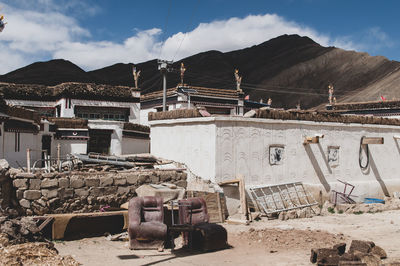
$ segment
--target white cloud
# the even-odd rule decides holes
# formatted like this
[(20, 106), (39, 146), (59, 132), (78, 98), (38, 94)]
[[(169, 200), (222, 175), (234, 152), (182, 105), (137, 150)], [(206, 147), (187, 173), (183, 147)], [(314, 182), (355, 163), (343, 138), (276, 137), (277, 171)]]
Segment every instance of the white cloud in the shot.
[[(132, 62), (136, 63), (160, 57), (161, 41), (161, 30), (156, 28), (144, 30), (138, 30), (122, 42), (102, 41), (90, 41), (90, 31), (81, 26), (71, 14), (78, 14), (70, 10), (82, 10), (85, 3), (77, 0), (60, 0), (61, 2), (53, 0), (9, 0), (0, 4), (3, 8), (2, 12), (6, 13), (7, 27), (0, 35), (0, 73), (4, 73), (38, 60), (48, 60), (54, 58), (62, 58), (73, 62), (86, 70), (90, 70), (121, 62), (125, 63)], [(166, 39), (162, 51), (162, 59), (177, 60), (201, 52), (209, 50), (218, 50), (224, 52), (247, 47), (258, 44), (283, 34), (298, 34), (302, 36), (307, 36), (324, 46), (333, 45), (348, 49), (355, 49), (359, 48), (350, 37), (343, 37), (333, 38), (325, 34), (322, 34), (311, 28), (286, 19), (275, 14), (265, 14), (263, 15), (252, 15), (242, 18), (235, 17), (225, 20), (219, 20), (200, 24), (193, 30), (187, 33), (179, 32)], [(378, 29), (370, 33), (383, 40), (389, 38)], [(93, 15), (100, 9), (91, 6)]]

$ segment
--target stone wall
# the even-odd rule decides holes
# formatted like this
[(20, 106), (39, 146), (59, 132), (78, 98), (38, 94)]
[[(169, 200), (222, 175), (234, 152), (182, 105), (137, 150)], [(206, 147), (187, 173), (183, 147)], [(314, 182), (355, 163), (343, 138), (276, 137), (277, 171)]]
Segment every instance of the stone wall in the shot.
[[(12, 183), (12, 193), (4, 189), (11, 186), (3, 186), (0, 195), (2, 198), (2, 207), (10, 207), (19, 209), (19, 211), (28, 215), (41, 215), (49, 213), (90, 212), (98, 210), (104, 206), (117, 207), (126, 202), (131, 198), (136, 195), (135, 190), (143, 184), (159, 184), (165, 182), (172, 183), (185, 188), (187, 184), (186, 180), (187, 176), (186, 172), (171, 170), (153, 170), (109, 172), (84, 172), (31, 174), (21, 172), (16, 169), (11, 168), (5, 174), (8, 184)], [(18, 206), (5, 206), (13, 203)]]

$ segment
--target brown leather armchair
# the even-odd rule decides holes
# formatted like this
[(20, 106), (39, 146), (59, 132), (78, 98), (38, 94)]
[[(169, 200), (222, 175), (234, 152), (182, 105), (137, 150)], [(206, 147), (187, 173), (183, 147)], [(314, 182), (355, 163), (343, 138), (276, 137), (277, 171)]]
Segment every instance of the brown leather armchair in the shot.
[(167, 235), (167, 227), (163, 222), (164, 218), (163, 203), (163, 199), (160, 197), (146, 196), (144, 197), (136, 197), (131, 199), (129, 203), (128, 216), (129, 214), (129, 226), (128, 231), (130, 243), (130, 249), (158, 249), (163, 248)]
[(213, 250), (225, 248), (228, 246), (227, 241), (227, 233), (226, 229), (222, 226), (214, 223), (209, 223), (209, 217), (205, 200), (199, 197), (200, 198), (191, 198), (179, 200), (179, 219), (181, 224), (189, 224), (194, 225), (194, 231), (191, 237), (188, 233), (184, 234), (184, 243), (188, 245), (190, 239), (193, 248), (199, 248), (205, 250)]

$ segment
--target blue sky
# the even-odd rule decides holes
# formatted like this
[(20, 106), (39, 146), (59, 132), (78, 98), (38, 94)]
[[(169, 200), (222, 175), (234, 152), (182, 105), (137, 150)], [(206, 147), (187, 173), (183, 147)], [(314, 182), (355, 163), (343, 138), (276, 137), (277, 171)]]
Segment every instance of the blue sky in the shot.
[(137, 63), (160, 57), (164, 59), (175, 60), (200, 52), (210, 50), (228, 51), (252, 46), (283, 34), (297, 34), (310, 37), (323, 46), (334, 46), (349, 50), (354, 50), (375, 55), (382, 55), (392, 60), (400, 60), (400, 38), (398, 29), (400, 2), (396, 1), (289, 0), (273, 1), (251, 0), (247, 1), (225, 0), (150, 0), (144, 1), (122, 0), (0, 0), (0, 13), (5, 15), (7, 26), (0, 35), (0, 75), (36, 61), (44, 61), (57, 58), (61, 58), (69, 60), (86, 70), (96, 69), (120, 62), (127, 63)]

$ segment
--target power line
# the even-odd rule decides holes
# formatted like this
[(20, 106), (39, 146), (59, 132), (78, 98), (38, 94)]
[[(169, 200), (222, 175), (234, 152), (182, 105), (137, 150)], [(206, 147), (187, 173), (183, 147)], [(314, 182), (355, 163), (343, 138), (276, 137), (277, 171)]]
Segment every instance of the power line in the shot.
[(164, 27), (163, 38), (162, 43), (160, 49), (159, 57), (157, 58), (161, 58), (162, 52), (166, 39), (167, 38), (164, 38), (166, 34), (168, 26), (168, 23), (170, 15), (172, 4), (172, 0), (170, 0), (169, 3), (166, 19)]
[(190, 28), (193, 23), (194, 16), (196, 9), (197, 8), (199, 3), (200, 3), (200, 0), (197, 0), (197, 2), (194, 6), (192, 12), (189, 22), (188, 26), (184, 35), (173, 57), (172, 61), (174, 61), (176, 56), (178, 53), (180, 49), (182, 44), (185, 39)]

